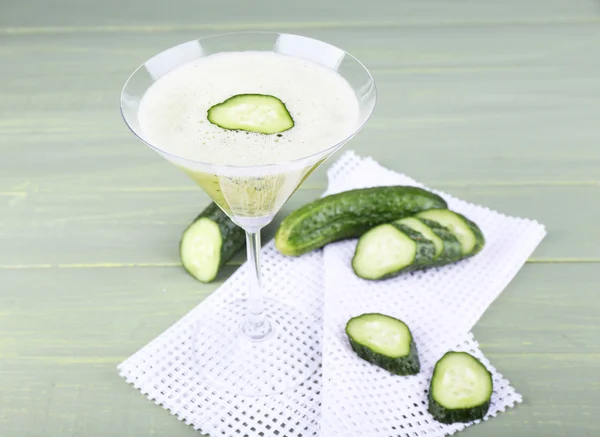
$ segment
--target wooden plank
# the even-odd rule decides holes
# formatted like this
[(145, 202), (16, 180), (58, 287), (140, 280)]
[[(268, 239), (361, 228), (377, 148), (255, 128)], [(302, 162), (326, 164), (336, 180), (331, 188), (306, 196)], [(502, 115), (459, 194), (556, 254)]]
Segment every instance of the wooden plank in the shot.
[[(217, 285), (201, 285), (175, 268), (46, 270), (33, 274), (23, 270), (0, 271), (3, 292), (0, 296), (0, 351), (2, 374), (0, 381), (0, 429), (3, 434), (17, 437), (38, 435), (104, 437), (108, 424), (114, 435), (137, 437), (147, 435), (191, 436), (193, 431), (147, 400), (116, 375), (116, 365), (176, 321), (206, 296)], [(600, 412), (600, 387), (597, 376), (597, 363), (600, 356), (600, 317), (597, 312), (600, 296), (596, 291), (600, 283), (596, 265), (527, 265), (479, 322), (474, 332), (484, 351), (499, 370), (507, 376), (524, 397), (525, 403), (510, 413), (467, 431), (468, 436), (499, 436), (562, 435), (598, 435), (600, 424), (595, 418)], [(568, 303), (564, 295), (567, 288), (569, 292)]]
[[(485, 353), (525, 396), (525, 404), (498, 419), (466, 431), (466, 436), (600, 435), (600, 387), (597, 376), (600, 332), (597, 262), (600, 258), (595, 242), (599, 212), (596, 202), (599, 134), (596, 117), (600, 88), (600, 33), (598, 4), (592, 0), (541, 0), (494, 2), (455, 0), (344, 2), (223, 1), (217, 6), (191, 4), (188, 0), (132, 2), (63, 0), (49, 8), (42, 0), (4, 3), (0, 17), (0, 150), (5, 158), (0, 165), (0, 299), (0, 435), (27, 437), (42, 435), (104, 437), (106, 433), (134, 437), (146, 435), (198, 435), (141, 396), (116, 375), (115, 365), (165, 329), (219, 285), (200, 285), (178, 267), (177, 241), (184, 226), (208, 200), (187, 178), (134, 139), (120, 120), (117, 106), (119, 90), (128, 74), (152, 53), (177, 43), (216, 32), (260, 28), (306, 34), (341, 45), (371, 67), (380, 91), (378, 110), (366, 129), (348, 147), (454, 195), (512, 214), (529, 216), (546, 223), (550, 234), (535, 254), (535, 260), (557, 264), (527, 264), (474, 329)], [(319, 194), (325, 185), (324, 167), (309, 179), (278, 218)], [(221, 281), (238, 267), (233, 263), (219, 276)]]
[[(600, 51), (600, 26), (580, 25), (560, 28), (540, 27), (533, 34), (529, 27), (509, 26), (489, 31), (483, 28), (426, 28), (406, 29), (314, 30), (310, 34), (343, 45), (373, 67), (381, 97), (375, 114), (363, 132), (346, 147), (371, 155), (393, 168), (430, 183), (462, 182), (466, 183), (595, 182), (600, 159), (596, 151), (600, 133), (596, 127), (595, 107), (600, 91), (600, 58), (589, 55)], [(192, 183), (143, 145), (125, 128), (116, 106), (123, 82), (137, 64), (161, 48), (198, 36), (194, 31), (173, 34), (123, 35), (83, 35), (75, 39), (68, 36), (5, 36), (0, 54), (0, 148), (21, 171), (0, 173), (0, 191), (18, 191), (23, 186), (57, 190), (81, 190), (135, 187), (190, 187)], [(314, 186), (324, 187), (324, 168), (306, 182)]]
[[(148, 0), (142, 8), (137, 2), (122, 2), (110, 0), (100, 3), (89, 0), (68, 0), (60, 2), (52, 8), (45, 8), (44, 0), (29, 0), (25, 2), (12, 2), (4, 6), (0, 20), (0, 26), (9, 28), (32, 27), (38, 31), (50, 28), (64, 32), (70, 29), (81, 31), (87, 28), (143, 28), (149, 26), (156, 30), (166, 25), (205, 27), (227, 30), (252, 27), (266, 28), (279, 28), (293, 25), (307, 27), (319, 23), (341, 26), (367, 22), (398, 23), (402, 25), (421, 25), (435, 23), (490, 23), (506, 21), (523, 21), (527, 22), (588, 20), (596, 14), (597, 10), (592, 0), (530, 0), (524, 3), (517, 0), (501, 2), (474, 2), (467, 0), (459, 0), (449, 3), (442, 0), (414, 1), (414, 0), (391, 2), (384, 0), (375, 0), (367, 4), (358, 0), (347, 0), (342, 7), (336, 2), (321, 3), (316, 0), (309, 0), (302, 2), (283, 2), (275, 0), (259, 0), (251, 3), (232, 0), (221, 1), (218, 8), (205, 4), (194, 4), (184, 0), (175, 0), (166, 4), (158, 0)], [(45, 13), (31, 13), (37, 10)]]
[[(66, 265), (157, 264), (175, 265), (179, 263), (178, 245), (181, 234), (186, 227), (208, 203), (209, 199), (199, 188), (191, 187), (190, 191), (139, 191), (71, 193), (40, 192), (0, 197), (0, 239), (5, 250), (0, 251), (0, 268), (37, 267), (62, 264)], [(548, 235), (533, 255), (534, 260), (558, 260), (562, 259), (600, 261), (600, 249), (594, 236), (598, 235), (597, 224), (600, 220), (600, 206), (593, 201), (597, 190), (596, 186), (482, 186), (478, 187), (454, 185), (435, 187), (466, 200), (492, 208), (506, 214), (536, 219), (547, 226)], [(263, 242), (270, 240), (281, 220), (293, 210), (317, 198), (323, 192), (318, 189), (297, 191), (272, 223), (263, 233)], [(233, 262), (238, 263), (245, 259), (242, 252)]]

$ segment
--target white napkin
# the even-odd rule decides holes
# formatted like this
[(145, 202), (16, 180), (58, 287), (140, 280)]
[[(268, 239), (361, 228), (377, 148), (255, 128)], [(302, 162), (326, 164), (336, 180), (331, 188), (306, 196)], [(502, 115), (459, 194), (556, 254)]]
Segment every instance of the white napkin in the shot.
[[(366, 417), (363, 412), (346, 414), (365, 405), (372, 407), (377, 404), (369, 400), (384, 393), (383, 389), (391, 384), (390, 377), (360, 362), (348, 352), (340, 331), (340, 322), (354, 309), (336, 303), (339, 298), (331, 281), (354, 281), (353, 275), (344, 270), (344, 251), (352, 246), (352, 242), (339, 243), (322, 251), (316, 251), (293, 259), (280, 255), (270, 241), (262, 250), (263, 280), (267, 296), (281, 299), (296, 306), (322, 323), (324, 298), (327, 315), (324, 340), (327, 357), (315, 375), (295, 390), (278, 396), (254, 398), (216, 391), (203, 381), (193, 362), (193, 335), (197, 321), (213, 317), (225, 303), (246, 295), (246, 263), (209, 297), (166, 331), (118, 366), (119, 374), (149, 398), (195, 429), (212, 436), (281, 436), (292, 437), (352, 435), (371, 437), (403, 434), (400, 422), (390, 415), (391, 421), (381, 425), (379, 434), (358, 431), (357, 418), (369, 420), (386, 416), (384, 408), (376, 416)], [(442, 350), (456, 345), (480, 355), (472, 338), (466, 334), (470, 323), (448, 322), (448, 329), (438, 337), (443, 318), (432, 306), (422, 324), (416, 320), (417, 312), (411, 308), (427, 307), (429, 301), (419, 299), (432, 292), (431, 281), (421, 281), (427, 285), (418, 293), (414, 287), (413, 302), (405, 307), (409, 313), (405, 317), (420, 343), (423, 369), (417, 381), (419, 401), (412, 402), (411, 392), (397, 393), (394, 401), (407, 417), (418, 416), (426, 377), (433, 358)], [(349, 151), (330, 170), (330, 190), (340, 189), (346, 170), (357, 170), (362, 161)], [(498, 373), (494, 372), (496, 387), (493, 410), (498, 412), (521, 399)], [(322, 360), (322, 341), (310, 346), (298, 345), (299, 352), (307, 354), (318, 361)], [(268, 372), (275, 367), (287, 365), (282, 356), (274, 355), (257, 364)], [(353, 402), (360, 394), (351, 390), (352, 386), (363, 386), (372, 377), (375, 384), (363, 393), (368, 395), (362, 403)], [(412, 420), (409, 426), (423, 426), (423, 435), (440, 431), (441, 427), (434, 423), (419, 425), (425, 421)], [(488, 298), (489, 302), (464, 315), (475, 321), (494, 298)], [(514, 263), (515, 273), (529, 255), (521, 250), (519, 260)], [(360, 379), (345, 387), (339, 383), (355, 374)], [(457, 301), (457, 311), (471, 310), (470, 304)], [(322, 394), (325, 392), (323, 426), (320, 431)], [(216, 339), (205, 339), (205, 346), (217, 348)], [(291, 329), (299, 323), (291, 318), (285, 321)], [(486, 234), (495, 229), (478, 222)], [(340, 250), (341, 258), (335, 262), (334, 250)], [(443, 427), (443, 432), (451, 432), (459, 427)], [(409, 282), (411, 278), (403, 278), (389, 283)], [(326, 257), (327, 279), (325, 273), (323, 252)], [(341, 388), (348, 397), (339, 397)], [(506, 246), (503, 251), (514, 250), (513, 246)], [(500, 281), (493, 286), (504, 287)], [(511, 252), (505, 256), (513, 260)], [(390, 305), (388, 311), (397, 309)], [(479, 256), (484, 257), (487, 248)], [(349, 370), (345, 377), (343, 369)], [(378, 174), (377, 183), (382, 180)]]
[[(447, 200), (450, 208), (464, 214), (479, 225), (486, 238), (486, 246), (476, 257), (453, 266), (447, 266), (415, 274), (403, 275), (383, 281), (368, 281), (357, 278), (350, 265), (356, 244), (354, 240), (328, 245), (324, 250), (325, 274), (325, 332), (323, 354), (323, 390), (321, 426), (321, 436), (326, 437), (337, 435), (379, 437), (406, 436), (445, 436), (464, 428), (465, 424), (441, 425), (427, 412), (427, 390), (435, 362), (448, 350), (468, 351), (478, 357), (493, 374), (494, 392), (488, 418), (521, 401), (521, 397), (483, 356), (469, 331), (483, 313), (513, 277), (545, 235), (544, 227), (530, 220), (509, 217), (457, 199), (443, 193), (437, 193)], [(408, 324), (415, 338), (421, 363), (421, 371), (417, 376), (403, 377), (395, 376), (360, 359), (351, 349), (344, 331), (345, 324), (351, 317), (370, 312), (379, 312), (399, 318)], [(328, 194), (358, 188), (381, 185), (421, 185), (409, 178), (386, 169), (369, 158), (363, 159), (348, 151), (330, 169)]]
[[(264, 437), (269, 436), (304, 437), (317, 435), (320, 415), (321, 370), (319, 366), (313, 377), (295, 390), (278, 396), (250, 397), (217, 390), (208, 385), (196, 368), (193, 357), (195, 327), (197, 322), (215, 318), (224, 304), (245, 296), (247, 291), (246, 268), (245, 263), (211, 295), (174, 325), (118, 366), (119, 374), (150, 399), (175, 415), (178, 419), (212, 437)], [(323, 303), (323, 272), (322, 251), (316, 251), (299, 258), (284, 257), (276, 251), (271, 241), (262, 249), (263, 283), (267, 297), (278, 298), (301, 309), (307, 314), (317, 319), (321, 330)], [(281, 367), (289, 368), (284, 352), (270, 356), (263, 356), (260, 363), (248, 363), (249, 366), (259, 366), (267, 373)], [(321, 361), (321, 340), (304, 345), (298, 341), (299, 351), (313, 357), (317, 362)], [(222, 339), (210, 337), (200, 339), (204, 348), (222, 348)], [(280, 313), (280, 318), (293, 331), (296, 327), (300, 333), (303, 324)], [(241, 319), (242, 314), (229, 315)]]
[[(486, 207), (472, 204), (436, 190), (431, 190), (446, 200), (449, 208), (463, 214), (478, 225), (486, 238), (485, 247), (478, 255), (468, 260), (433, 271), (429, 270), (419, 273), (402, 277), (396, 280), (408, 287), (421, 284), (426, 295), (432, 298), (444, 308), (442, 315), (444, 328), (451, 336), (468, 332), (514, 277), (546, 235), (545, 227), (535, 221), (523, 218), (509, 217)], [(351, 189), (387, 185), (410, 185), (428, 188), (408, 177), (385, 168), (371, 158), (361, 158), (351, 151), (347, 151), (328, 171), (329, 182), (326, 194), (331, 194)], [(329, 246), (325, 252), (332, 248), (332, 254), (336, 253), (336, 246)]]

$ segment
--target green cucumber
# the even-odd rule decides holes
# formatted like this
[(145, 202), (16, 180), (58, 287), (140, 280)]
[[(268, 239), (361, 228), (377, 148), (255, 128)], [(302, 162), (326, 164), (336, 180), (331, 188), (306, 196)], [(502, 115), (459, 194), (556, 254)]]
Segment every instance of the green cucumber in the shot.
[(409, 186), (383, 186), (371, 188), (356, 189), (327, 196), (311, 202), (296, 210), (286, 217), (277, 230), (275, 237), (275, 246), (280, 253), (289, 256), (298, 256), (339, 240), (358, 237), (375, 226), (415, 214), (422, 211), (434, 208), (444, 208), (448, 205), (440, 196), (420, 188)]
[(435, 252), (434, 259), (437, 259), (444, 251), (444, 243), (443, 239), (436, 234), (430, 227), (421, 220), (417, 218), (413, 217), (408, 217), (395, 221), (394, 223), (406, 226), (423, 235), (427, 239), (431, 241), (435, 247)]
[(445, 209), (433, 209), (420, 212), (415, 217), (428, 220), (438, 223), (452, 232), (456, 237), (460, 243), (462, 248), (462, 258), (474, 256), (482, 250), (485, 244), (485, 238), (479, 227), (474, 223), (461, 214)]
[(412, 271), (430, 265), (435, 256), (435, 245), (421, 234), (402, 224), (391, 223), (377, 226), (368, 231), (359, 238), (352, 261), (352, 267), (356, 275), (364, 279), (379, 280), (392, 277), (404, 272)]
[(417, 348), (409, 328), (405, 323), (390, 316), (376, 313), (366, 313), (348, 320), (345, 330), (352, 348), (357, 355), (368, 362), (384, 369), (393, 374), (406, 376), (418, 374), (420, 370), (420, 363)]
[(408, 217), (397, 221), (395, 223), (407, 226), (420, 233), (426, 238), (430, 240), (435, 246), (436, 251), (435, 256), (429, 266), (440, 266), (459, 261), (462, 257), (462, 247), (459, 241), (448, 229), (435, 222), (425, 219), (413, 217)]
[(462, 245), (456, 236), (448, 229), (436, 222), (422, 218), (416, 220), (418, 220), (427, 225), (436, 236), (442, 240), (443, 244), (443, 251), (434, 261), (433, 265), (440, 266), (459, 261), (463, 258), (462, 253)]
[(256, 94), (240, 94), (229, 98), (224, 101), (209, 108), (207, 112), (207, 118), (209, 122), (227, 130), (239, 130), (264, 134), (270, 134), (281, 133), (294, 127), (294, 121), (284, 103), (276, 97), (270, 95)]
[(212, 201), (211, 203), (183, 232), (180, 243), (180, 257), (184, 268), (191, 276), (201, 282), (208, 283), (214, 280), (223, 265), (233, 257), (245, 244), (245, 232), (231, 221), (231, 219)]
[(493, 381), (491, 373), (478, 359), (465, 352), (449, 351), (436, 363), (430, 383), (428, 398), (429, 403), (428, 410), (438, 422), (446, 424), (461, 422), (469, 422), (484, 418), (488, 411), (491, 404), (491, 398), (493, 390)]

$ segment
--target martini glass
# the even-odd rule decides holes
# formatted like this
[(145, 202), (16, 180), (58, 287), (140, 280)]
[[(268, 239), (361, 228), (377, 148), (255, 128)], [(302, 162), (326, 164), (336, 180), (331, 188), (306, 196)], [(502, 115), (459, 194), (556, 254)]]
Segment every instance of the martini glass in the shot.
[[(135, 135), (164, 158), (188, 174), (236, 224), (245, 230), (248, 261), (244, 267), (247, 284), (243, 297), (220, 304), (198, 322), (193, 338), (195, 369), (200, 377), (210, 386), (237, 394), (259, 396), (283, 393), (303, 383), (318, 371), (319, 363), (310, 351), (321, 338), (322, 322), (290, 302), (265, 297), (261, 285), (260, 260), (261, 247), (260, 232), (274, 217), (291, 195), (315, 169), (362, 129), (374, 110), (376, 99), (376, 88), (372, 77), (364, 65), (345, 51), (330, 44), (303, 36), (265, 32), (239, 32), (208, 37), (183, 43), (159, 53), (140, 66), (127, 80), (121, 95), (121, 110), (124, 120)], [(337, 72), (353, 89), (359, 105), (359, 116), (355, 128), (342, 140), (323, 149), (289, 161), (243, 166), (199, 161), (170, 152), (164, 145), (153, 144), (141, 128), (138, 118), (140, 103), (147, 90), (166, 73), (175, 68), (204, 56), (234, 51), (271, 51), (315, 62)], [(244, 141), (244, 135), (240, 135), (240, 146)]]

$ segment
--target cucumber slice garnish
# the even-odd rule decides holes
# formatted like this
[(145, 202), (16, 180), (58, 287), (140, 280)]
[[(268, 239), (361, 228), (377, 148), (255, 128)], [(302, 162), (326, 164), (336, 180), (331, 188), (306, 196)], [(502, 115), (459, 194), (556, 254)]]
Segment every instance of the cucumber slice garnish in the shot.
[(243, 230), (232, 222), (230, 218), (213, 202), (183, 231), (180, 243), (180, 257), (184, 268), (193, 277), (201, 282), (209, 283), (215, 279), (221, 267), (235, 255), (245, 244), (245, 234)]
[(209, 108), (207, 114), (207, 118), (209, 122), (227, 130), (238, 130), (266, 134), (270, 134), (281, 133), (294, 127), (294, 121), (284, 103), (276, 97), (270, 95), (256, 94), (240, 94), (231, 97), (220, 103)]
[(485, 239), (481, 231), (477, 225), (462, 215), (447, 209), (431, 209), (429, 210), (420, 212), (415, 216), (418, 218), (430, 220), (438, 223), (451, 231), (461, 244), (463, 258), (475, 255), (485, 246)]
[(413, 375), (419, 373), (420, 367), (418, 352), (411, 333), (407, 325), (402, 321), (386, 315), (375, 313), (359, 315), (349, 320), (346, 326), (346, 331), (351, 347), (359, 357), (394, 374), (401, 375)]
[(428, 399), (429, 403), (429, 411), (437, 421), (447, 424), (459, 422), (468, 422), (481, 419), (486, 415), (490, 407), (493, 388), (493, 381), (491, 373), (478, 359), (465, 352), (456, 352), (452, 351), (447, 353), (436, 363), (430, 384)]

